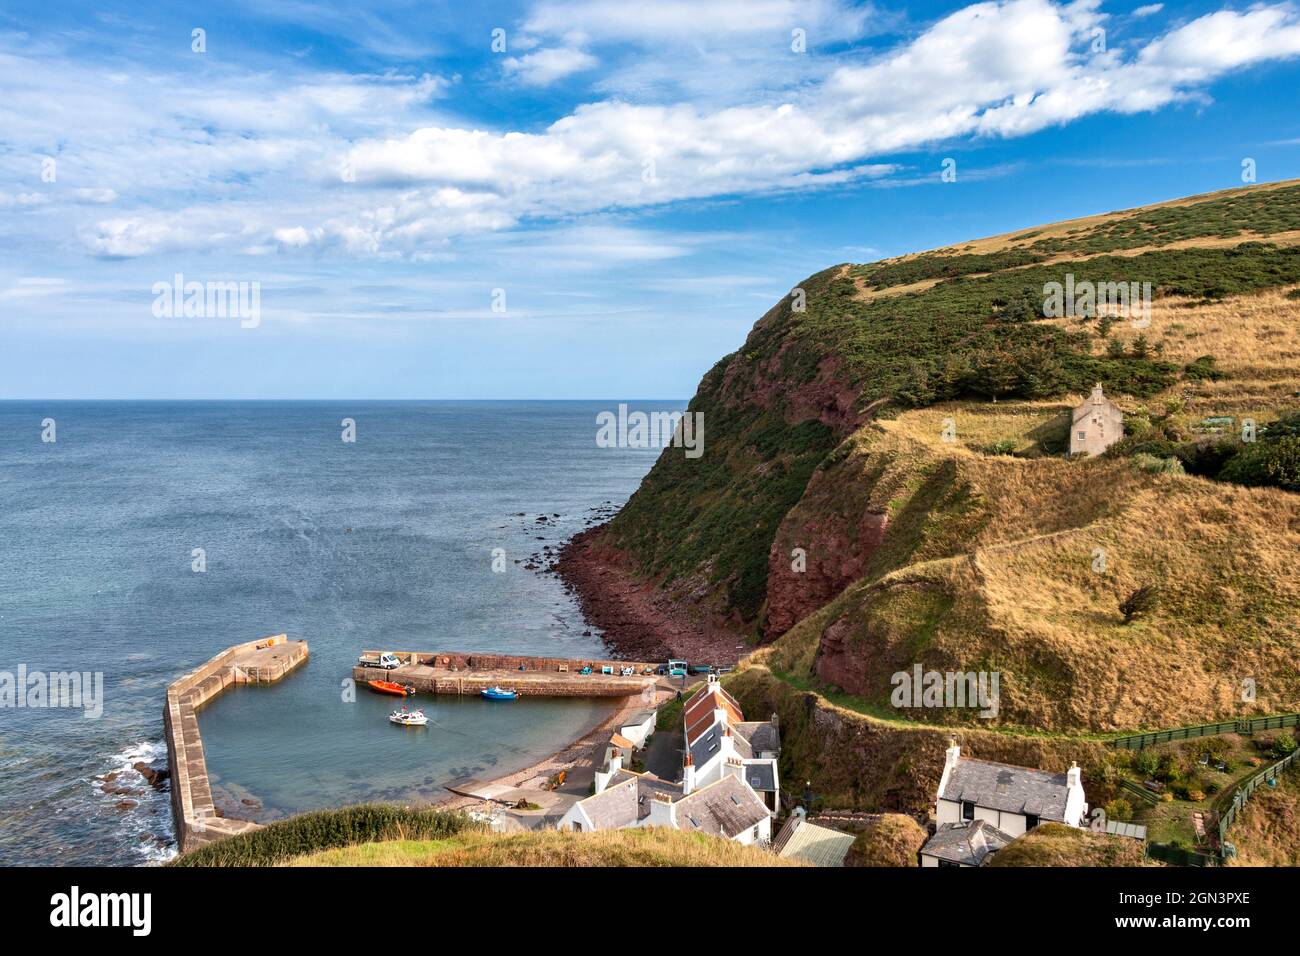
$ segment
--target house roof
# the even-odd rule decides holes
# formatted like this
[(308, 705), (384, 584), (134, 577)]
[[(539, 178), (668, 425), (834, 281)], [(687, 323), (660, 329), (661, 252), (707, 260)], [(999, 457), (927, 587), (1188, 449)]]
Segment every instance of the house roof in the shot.
[[(611, 787), (631, 782), (635, 783), (637, 811), (636, 820), (644, 820), (649, 816), (651, 803), (656, 794), (661, 794), (676, 802), (683, 798), (681, 784), (668, 782), (650, 773), (637, 773), (623, 769), (617, 772), (611, 779), (605, 792)], [(594, 799), (588, 796), (587, 800)]]
[(778, 726), (770, 721), (738, 722), (732, 726), (735, 734), (746, 741), (753, 753), (759, 753), (767, 751), (776, 752), (780, 750), (780, 738)]
[(939, 798), (954, 801), (968, 801), (982, 807), (1021, 814), (1034, 814), (1044, 821), (1064, 822), (1068, 790), (1068, 781), (1066, 773), (1056, 773), (963, 757), (959, 757)]
[(630, 740), (618, 733), (614, 733), (611, 737), (610, 742), (611, 745), (622, 748), (629, 751), (633, 750), (636, 746)]
[[(578, 802), (596, 830), (617, 829), (634, 825), (639, 818), (639, 786), (635, 775), (629, 774), (622, 780), (607, 787), (601, 792)], [(615, 777), (623, 776), (622, 772)]]
[(719, 719), (698, 735), (690, 745), (689, 752), (693, 763), (697, 769), (703, 767), (721, 752), (721, 740), (725, 735), (726, 725), (724, 721)]
[(757, 825), (769, 816), (768, 810), (759, 797), (738, 776), (727, 774), (718, 781), (691, 793), (676, 803), (675, 817), (678, 829), (690, 832), (700, 832), (731, 838)]
[(656, 718), (657, 714), (655, 710), (651, 709), (636, 712), (624, 718), (620, 724), (620, 728), (638, 727)]
[(942, 860), (972, 866), (981, 866), (988, 855), (1006, 846), (1014, 838), (984, 820), (975, 820), (941, 824), (921, 849), (921, 853)]
[(830, 867), (844, 866), (844, 860), (855, 839), (853, 835), (811, 823), (793, 815), (773, 847), (778, 856), (789, 859), (797, 859), (815, 866)]
[(775, 760), (769, 759), (744, 764), (743, 773), (745, 779), (754, 790), (762, 792), (774, 792), (778, 789)]
[(726, 712), (729, 721), (734, 724), (743, 722), (744, 717), (738, 703), (715, 681), (710, 681), (701, 687), (687, 702), (684, 708), (683, 722), (688, 746), (693, 745), (697, 737), (708, 730), (714, 721), (714, 712), (720, 709)]

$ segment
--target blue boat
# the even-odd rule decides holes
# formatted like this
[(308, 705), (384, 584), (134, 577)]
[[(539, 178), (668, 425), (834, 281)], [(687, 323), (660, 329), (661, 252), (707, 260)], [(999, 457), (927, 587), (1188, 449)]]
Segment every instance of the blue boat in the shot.
[(503, 689), (497, 686), (494, 686), (480, 691), (482, 697), (492, 700), (515, 700), (518, 696), (517, 691)]

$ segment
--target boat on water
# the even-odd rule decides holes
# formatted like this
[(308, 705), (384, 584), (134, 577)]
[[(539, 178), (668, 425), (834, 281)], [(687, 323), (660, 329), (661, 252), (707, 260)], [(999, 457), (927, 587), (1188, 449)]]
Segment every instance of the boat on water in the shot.
[(481, 696), (487, 699), (496, 700), (513, 700), (518, 697), (518, 693), (514, 690), (504, 689), (498, 686), (494, 686), (480, 690)]
[(405, 686), (395, 682), (382, 680), (371, 680), (366, 683), (375, 692), (395, 695), (404, 697), (413, 695), (415, 691), (414, 687), (405, 684)]
[(428, 719), (422, 710), (418, 710), (410, 711), (404, 708), (390, 713), (389, 720), (392, 723), (404, 726), (423, 726), (427, 724)]

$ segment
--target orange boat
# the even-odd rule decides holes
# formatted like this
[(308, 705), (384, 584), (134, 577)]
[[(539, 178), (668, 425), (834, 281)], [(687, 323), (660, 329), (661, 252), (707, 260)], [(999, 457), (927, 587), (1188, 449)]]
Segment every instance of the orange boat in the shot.
[(381, 680), (371, 680), (367, 682), (369, 687), (376, 692), (390, 694), (403, 697), (414, 693), (414, 688), (406, 687), (400, 684), (394, 682)]

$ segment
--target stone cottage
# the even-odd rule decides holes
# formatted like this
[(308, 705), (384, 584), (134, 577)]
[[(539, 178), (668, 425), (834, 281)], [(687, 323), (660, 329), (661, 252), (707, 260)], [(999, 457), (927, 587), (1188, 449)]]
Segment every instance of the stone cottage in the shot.
[(1084, 402), (1073, 409), (1069, 450), (1071, 456), (1083, 454), (1091, 457), (1100, 454), (1123, 437), (1123, 413), (1116, 405), (1105, 397), (1101, 385), (1097, 384)]

